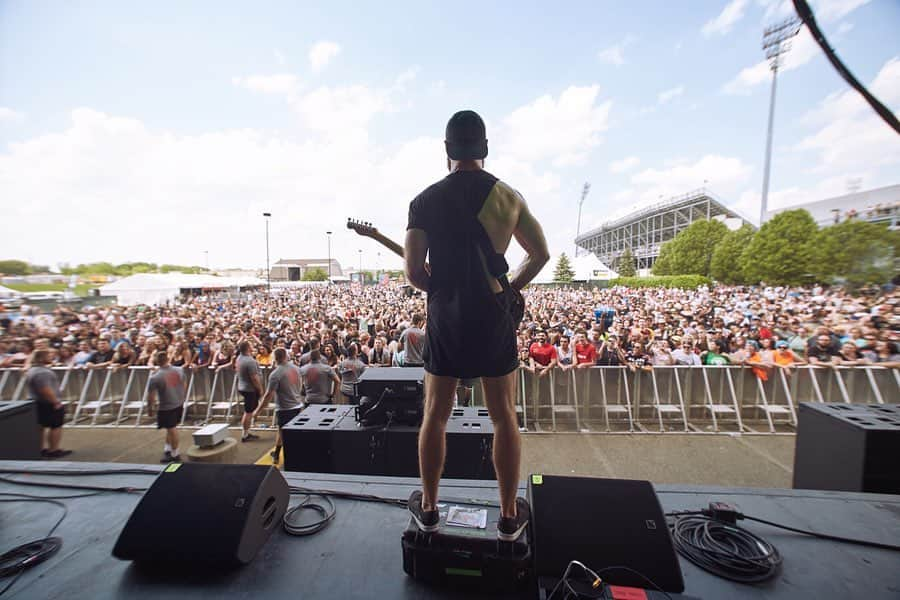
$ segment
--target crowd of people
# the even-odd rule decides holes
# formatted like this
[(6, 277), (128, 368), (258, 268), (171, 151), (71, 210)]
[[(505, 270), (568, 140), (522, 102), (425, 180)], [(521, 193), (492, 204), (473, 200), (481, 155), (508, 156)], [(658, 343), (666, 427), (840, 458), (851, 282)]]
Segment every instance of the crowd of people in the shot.
[[(715, 365), (754, 362), (787, 367), (805, 362), (825, 365), (894, 364), (900, 361), (900, 295), (897, 291), (852, 295), (839, 288), (718, 287), (693, 290), (611, 288), (530, 288), (525, 291), (526, 313), (517, 333), (521, 366), (540, 374), (551, 368), (565, 369), (592, 366)], [(0, 367), (25, 367), (35, 349), (49, 350), (52, 365), (92, 369), (158, 365), (159, 352), (164, 352), (173, 367), (222, 369), (235, 367), (240, 343), (249, 341), (251, 355), (261, 367), (274, 366), (274, 350), (284, 348), (290, 361), (300, 365), (315, 339), (320, 343), (322, 361), (350, 381), (365, 367), (420, 365), (425, 311), (424, 297), (397, 283), (375, 286), (337, 285), (281, 291), (268, 297), (264, 292), (242, 294), (239, 298), (196, 296), (169, 305), (86, 307), (78, 312), (62, 306), (48, 313), (23, 305), (17, 314), (0, 313)]]

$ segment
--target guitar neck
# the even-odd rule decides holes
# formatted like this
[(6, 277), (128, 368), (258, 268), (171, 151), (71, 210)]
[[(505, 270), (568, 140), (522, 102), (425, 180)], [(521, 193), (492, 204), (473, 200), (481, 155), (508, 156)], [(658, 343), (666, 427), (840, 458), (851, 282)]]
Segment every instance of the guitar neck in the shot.
[(379, 232), (371, 235), (371, 237), (396, 254), (402, 258), (404, 257), (404, 248), (389, 238), (385, 236)]

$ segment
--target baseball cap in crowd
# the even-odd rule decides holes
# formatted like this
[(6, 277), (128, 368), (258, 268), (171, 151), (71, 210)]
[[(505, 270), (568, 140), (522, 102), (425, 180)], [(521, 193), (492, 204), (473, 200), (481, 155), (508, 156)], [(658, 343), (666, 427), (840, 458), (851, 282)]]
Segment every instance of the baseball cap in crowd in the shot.
[(757, 350), (759, 349), (759, 344), (755, 341), (751, 339), (746, 341), (746, 344), (751, 346), (752, 347)]
[(789, 344), (785, 341), (783, 340), (779, 340), (776, 344), (776, 348), (788, 348)]
[(448, 157), (454, 160), (477, 160), (484, 159), (488, 154), (485, 124), (478, 114), (470, 110), (463, 110), (454, 114), (447, 123), (445, 135), (445, 145)]

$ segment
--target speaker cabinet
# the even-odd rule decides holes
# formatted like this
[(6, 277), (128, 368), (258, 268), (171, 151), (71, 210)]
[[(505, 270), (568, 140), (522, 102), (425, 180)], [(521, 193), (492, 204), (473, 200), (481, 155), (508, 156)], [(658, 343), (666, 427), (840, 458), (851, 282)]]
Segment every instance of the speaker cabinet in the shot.
[(145, 494), (127, 522), (114, 547), (113, 557), (139, 562), (167, 564), (233, 566), (250, 562), (274, 530), (279, 527), (289, 502), (289, 486), (277, 469), (265, 466), (191, 463), (172, 463), (165, 468)]
[(386, 439), (386, 432), (383, 426), (362, 426), (356, 422), (354, 418), (348, 416), (340, 421), (335, 427), (332, 433), (332, 450), (335, 473), (348, 474), (377, 475), (384, 475), (388, 474)]
[[(310, 405), (282, 428), (282, 434), (284, 449), (284, 469), (290, 471), (329, 473), (334, 472), (332, 445), (332, 433), (336, 425), (352, 411), (353, 407), (328, 405)], [(355, 422), (351, 414), (349, 419)]]
[(873, 405), (801, 403), (799, 409), (794, 468), (794, 488), (834, 490), (892, 494), (900, 494), (900, 468), (897, 463), (900, 456), (900, 404)]
[(37, 422), (36, 402), (30, 401), (10, 401), (0, 402), (0, 460), (37, 460), (41, 458), (42, 431)]

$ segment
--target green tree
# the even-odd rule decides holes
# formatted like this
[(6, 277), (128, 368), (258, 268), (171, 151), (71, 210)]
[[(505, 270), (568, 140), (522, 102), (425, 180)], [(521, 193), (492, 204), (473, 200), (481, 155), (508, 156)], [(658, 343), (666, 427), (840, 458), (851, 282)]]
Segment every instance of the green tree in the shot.
[(658, 256), (655, 260), (651, 269), (653, 275), (658, 276), (667, 276), (672, 275), (672, 247), (670, 243), (664, 243), (660, 249), (660, 252)]
[(828, 283), (834, 282), (845, 283), (853, 289), (869, 284), (882, 284), (888, 281), (896, 274), (895, 261), (900, 243), (900, 232), (889, 230), (886, 226), (853, 219), (821, 229), (816, 236), (814, 247), (815, 257), (813, 270), (819, 282)]
[(711, 259), (715, 248), (728, 232), (727, 228), (721, 221), (702, 219), (694, 222), (688, 227), (680, 232), (671, 240), (663, 245), (660, 252), (660, 256), (655, 263), (653, 273), (657, 275), (679, 275), (694, 274), (709, 276)]
[(798, 285), (809, 281), (814, 275), (812, 271), (814, 264), (814, 246), (818, 227), (809, 212), (803, 208), (781, 212), (763, 225), (743, 252), (740, 260), (741, 268), (747, 280), (754, 283), (762, 281), (778, 285)]
[(30, 266), (27, 262), (19, 260), (2, 260), (0, 263), (0, 273), (7, 275), (26, 275), (31, 274), (31, 270)]
[(321, 268), (313, 268), (305, 271), (302, 279), (305, 281), (323, 281), (327, 280), (328, 276), (327, 271)]
[(620, 256), (617, 262), (617, 271), (620, 277), (633, 277), (637, 275), (636, 260), (630, 248), (626, 248), (624, 252)]
[(750, 224), (745, 224), (737, 230), (728, 232), (722, 239), (714, 250), (710, 264), (710, 277), (723, 283), (730, 284), (737, 284), (748, 283), (742, 268), (741, 256), (752, 240), (755, 233), (753, 228)]
[(569, 283), (573, 281), (575, 273), (572, 268), (569, 260), (566, 254), (562, 253), (559, 258), (555, 270), (553, 280), (554, 282)]

